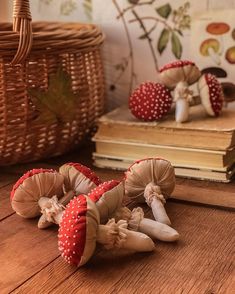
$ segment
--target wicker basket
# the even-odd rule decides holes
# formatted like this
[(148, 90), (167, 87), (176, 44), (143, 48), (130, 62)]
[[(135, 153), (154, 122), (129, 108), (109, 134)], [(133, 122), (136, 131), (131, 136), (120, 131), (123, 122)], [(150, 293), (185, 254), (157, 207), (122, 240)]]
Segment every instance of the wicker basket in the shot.
[[(100, 52), (100, 46), (103, 41), (103, 35), (99, 28), (93, 25), (62, 23), (37, 22), (32, 24), (29, 8), (29, 0), (14, 0), (13, 31), (10, 23), (0, 23), (0, 165), (6, 165), (21, 162), (31, 161), (61, 154), (80, 144), (103, 111), (104, 103), (104, 81), (102, 64)], [(40, 115), (43, 115), (43, 111), (38, 109), (34, 102), (36, 98), (32, 97), (38, 92), (39, 98), (43, 93), (47, 95), (50, 84), (50, 80), (56, 77), (59, 70), (67, 76), (70, 81), (66, 86), (70, 85), (74, 100), (73, 115), (64, 112), (66, 119), (60, 119), (40, 119)], [(65, 95), (59, 92), (61, 87), (59, 86), (57, 95)], [(57, 85), (64, 81), (58, 80)], [(49, 109), (52, 113), (54, 109)]]

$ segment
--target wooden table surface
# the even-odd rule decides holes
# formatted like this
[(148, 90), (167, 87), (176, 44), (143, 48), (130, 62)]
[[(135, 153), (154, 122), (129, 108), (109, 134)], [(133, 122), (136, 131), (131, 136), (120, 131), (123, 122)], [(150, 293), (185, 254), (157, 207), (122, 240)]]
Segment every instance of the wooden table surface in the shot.
[[(234, 268), (235, 238), (235, 215), (232, 211), (169, 200), (166, 205), (166, 209), (175, 229), (180, 233), (180, 240), (175, 243), (168, 243), (157, 241), (155, 251), (151, 253), (142, 253), (127, 255), (114, 252), (108, 252), (99, 247), (90, 261), (84, 266), (80, 268), (66, 264), (59, 254), (57, 244), (57, 226), (42, 231), (37, 228), (37, 220), (26, 220), (15, 214), (11, 208), (9, 200), (9, 194), (15, 181), (25, 172), (31, 168), (42, 167), (56, 168), (65, 162), (72, 161), (80, 162), (91, 167), (90, 152), (85, 146), (76, 151), (63, 156), (31, 164), (24, 164), (5, 168), (1, 166), (0, 181), (0, 294), (9, 293), (125, 293), (193, 293), (197, 294), (206, 293), (226, 293), (230, 294), (235, 293), (235, 272)], [(121, 179), (122, 173), (94, 168), (102, 180)], [(147, 206), (143, 206), (147, 216), (153, 218)], [(186, 185), (185, 192), (191, 188)], [(135, 207), (130, 201), (129, 206)]]

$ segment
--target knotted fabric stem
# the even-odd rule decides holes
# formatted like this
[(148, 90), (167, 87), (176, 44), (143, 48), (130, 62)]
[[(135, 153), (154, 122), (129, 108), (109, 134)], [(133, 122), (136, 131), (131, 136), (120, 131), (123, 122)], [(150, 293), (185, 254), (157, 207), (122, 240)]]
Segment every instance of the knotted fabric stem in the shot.
[(179, 82), (175, 88), (174, 99), (175, 102), (180, 99), (184, 99), (188, 101), (189, 103), (192, 100), (193, 96), (193, 91), (188, 88), (188, 84), (186, 82), (182, 81), (180, 82)]
[(141, 207), (137, 207), (132, 210), (130, 220), (129, 218), (128, 226), (131, 230), (135, 231), (139, 231), (140, 222), (141, 222), (144, 217), (144, 213), (142, 208)]
[(151, 207), (151, 204), (154, 198), (155, 198), (159, 199), (164, 205), (166, 202), (166, 201), (164, 197), (161, 192), (161, 188), (153, 183), (149, 183), (146, 187), (144, 192), (144, 196), (147, 204)]
[(125, 244), (127, 236), (125, 232), (125, 231), (127, 228), (127, 222), (123, 220), (119, 220), (116, 224), (115, 219), (110, 219), (106, 225), (105, 226), (106, 230), (105, 243), (103, 241), (102, 243), (106, 249), (108, 249), (121, 248), (124, 242)]
[(29, 53), (32, 46), (32, 25), (31, 20), (32, 20), (30, 11), (29, 0), (14, 0), (13, 17), (13, 31), (15, 32), (19, 32), (19, 43), (17, 51), (11, 63), (14, 65), (23, 62)]
[(42, 206), (41, 204), (41, 211), (44, 216), (45, 217), (47, 221), (55, 223), (57, 223), (56, 216), (58, 216), (58, 214), (63, 212), (65, 208), (61, 203), (59, 203), (57, 196), (53, 196), (52, 198), (48, 198), (48, 202), (47, 200)]

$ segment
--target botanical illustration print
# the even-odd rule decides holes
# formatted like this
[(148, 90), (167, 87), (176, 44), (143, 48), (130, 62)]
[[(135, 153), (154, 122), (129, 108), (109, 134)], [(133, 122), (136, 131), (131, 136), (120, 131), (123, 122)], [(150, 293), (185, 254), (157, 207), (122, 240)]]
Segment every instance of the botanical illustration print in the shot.
[(137, 74), (134, 67), (134, 53), (133, 55), (134, 48), (132, 39), (134, 34), (131, 34), (131, 26), (135, 23), (139, 25), (137, 39), (147, 44), (149, 48), (149, 53), (152, 58), (151, 64), (153, 64), (157, 73), (159, 70), (159, 66), (158, 59), (166, 50), (168, 54), (171, 54), (173, 59), (181, 59), (183, 48), (181, 40), (184, 36), (184, 31), (190, 29), (190, 23), (191, 19), (189, 13), (190, 3), (186, 2), (177, 7), (174, 7), (169, 3), (159, 6), (159, 1), (154, 0), (150, 1), (140, 1), (130, 0), (126, 1), (126, 5), (124, 6), (119, 3), (124, 1), (112, 0), (113, 3), (118, 13), (116, 17), (117, 20), (122, 21), (128, 42), (129, 52), (126, 57), (122, 57), (121, 62), (115, 65), (115, 68), (118, 72), (116, 82), (110, 86), (110, 90), (114, 91), (116, 87), (115, 84), (121, 79), (122, 75), (128, 68), (128, 65), (131, 68), (129, 93), (132, 91), (135, 79), (137, 79)]
[[(32, 0), (34, 13), (38, 19), (43, 20), (87, 22), (93, 22), (101, 26), (105, 34), (105, 40), (102, 52), (105, 71), (108, 102), (108, 108), (113, 108), (121, 104), (126, 103), (131, 92), (143, 81), (158, 81), (158, 71), (163, 65), (176, 59), (188, 59), (196, 62), (200, 69), (211, 67), (223, 69), (227, 74), (228, 79), (234, 79), (234, 51), (235, 26), (233, 20), (224, 21), (228, 18), (223, 12), (228, 7), (234, 15), (235, 0), (228, 0), (224, 1), (216, 0), (199, 1), (195, 0), (177, 0), (173, 1), (165, 0)], [(207, 32), (205, 20), (208, 12), (215, 16), (207, 22), (216, 22), (215, 11), (220, 11), (221, 15), (216, 21), (226, 22), (230, 29), (222, 36), (217, 36)], [(210, 48), (208, 51), (208, 39)]]
[(226, 80), (234, 80), (235, 60), (235, 27), (234, 10), (221, 10), (219, 11), (209, 12), (204, 12), (199, 15), (195, 15), (193, 19), (192, 31), (192, 38), (194, 46), (192, 46), (191, 50), (195, 56), (195, 60), (204, 72), (209, 71), (215, 75)]

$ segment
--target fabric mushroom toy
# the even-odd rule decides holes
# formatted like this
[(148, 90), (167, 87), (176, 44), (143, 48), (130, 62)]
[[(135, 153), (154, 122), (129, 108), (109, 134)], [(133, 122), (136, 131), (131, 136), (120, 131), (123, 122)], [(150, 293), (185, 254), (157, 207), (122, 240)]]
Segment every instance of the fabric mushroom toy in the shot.
[[(62, 209), (62, 207), (68, 203), (73, 196), (73, 194), (69, 193), (64, 195), (63, 191), (64, 177), (56, 171), (52, 169), (32, 169), (24, 174), (15, 184), (11, 192), (11, 204), (14, 211), (19, 215), (25, 218), (33, 218), (39, 216), (48, 205), (53, 207), (55, 211)], [(50, 226), (51, 222), (47, 220), (43, 214), (39, 220), (38, 224), (39, 228), (44, 228)]]
[(73, 190), (76, 194), (88, 194), (90, 191), (101, 183), (101, 181), (97, 175), (89, 168), (79, 163), (66, 163), (59, 168), (59, 172), (64, 176), (65, 180), (65, 191), (67, 192)]
[(128, 169), (125, 174), (124, 187), (125, 185), (125, 194), (132, 199), (136, 200), (136, 202), (146, 202), (151, 208), (154, 216), (156, 220), (162, 223), (169, 225), (171, 224), (170, 220), (167, 215), (164, 206), (166, 199), (170, 196), (174, 189), (175, 185), (175, 176), (174, 169), (170, 162), (164, 159), (158, 158), (149, 158), (145, 159), (139, 160), (132, 165)]
[(201, 100), (201, 102), (205, 109), (208, 115), (213, 116), (218, 116), (222, 110), (223, 106), (224, 99), (222, 87), (220, 83), (216, 78), (215, 76), (209, 73), (202, 75), (198, 82), (198, 87), (199, 93)]
[(164, 66), (160, 70), (160, 74), (159, 76), (162, 83), (170, 89), (174, 90), (174, 100), (176, 104), (175, 115), (175, 120), (178, 122), (184, 122), (188, 120), (189, 110), (189, 101), (192, 97), (192, 91), (190, 91), (189, 86), (197, 81), (201, 75), (201, 73), (197, 66), (193, 62), (184, 60), (185, 61), (179, 60), (168, 64)]
[(85, 195), (79, 195), (79, 196), (71, 200), (63, 214), (61, 214), (59, 223), (60, 225), (58, 237), (59, 250), (60, 250), (62, 256), (68, 263), (77, 265), (79, 267), (85, 264), (90, 259), (94, 252), (96, 247), (96, 242), (100, 243), (107, 249), (125, 249), (137, 252), (153, 251), (155, 247), (151, 239), (147, 235), (137, 232), (129, 231), (127, 228), (127, 224), (124, 220), (117, 223), (112, 219), (105, 225), (100, 225), (100, 219), (98, 210), (94, 202), (90, 198)]
[(123, 205), (124, 187), (122, 182), (115, 180), (112, 180), (104, 182), (92, 190), (88, 195), (91, 200), (95, 203), (98, 209), (100, 215), (100, 219), (101, 223), (106, 223), (109, 219), (114, 217), (116, 212), (117, 211), (123, 207)]
[(138, 88), (134, 90), (129, 99), (129, 108), (134, 116), (140, 120), (149, 121), (153, 121), (160, 120), (163, 116), (167, 114), (171, 108), (172, 101), (172, 97), (170, 91), (163, 85), (159, 83), (147, 82), (141, 84)]
[(144, 212), (140, 207), (136, 208), (132, 211), (127, 208), (123, 206), (124, 187), (124, 183), (115, 180), (111, 180), (103, 183), (97, 187), (92, 190), (88, 195), (91, 200), (96, 203), (96, 205), (100, 214), (101, 223), (105, 223), (111, 218), (115, 218), (115, 221), (126, 220), (128, 224), (128, 228), (135, 231), (139, 231), (146, 234), (154, 239), (158, 239), (164, 241), (174, 241), (178, 240), (179, 236), (178, 232), (172, 228), (167, 225), (150, 219), (144, 218)]

